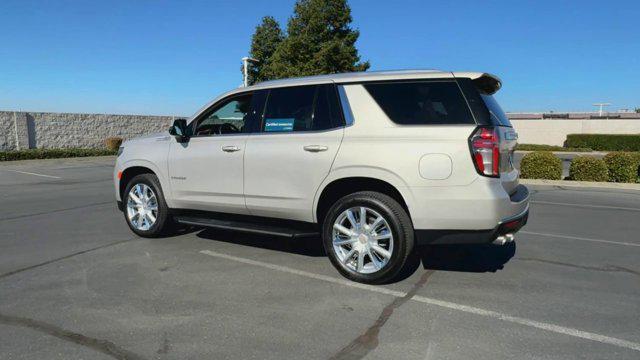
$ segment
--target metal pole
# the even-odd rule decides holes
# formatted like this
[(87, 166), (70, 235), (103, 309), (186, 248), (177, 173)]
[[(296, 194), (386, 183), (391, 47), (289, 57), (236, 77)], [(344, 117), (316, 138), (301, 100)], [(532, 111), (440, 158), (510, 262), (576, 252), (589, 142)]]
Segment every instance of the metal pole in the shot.
[(601, 117), (603, 116), (603, 111), (605, 106), (608, 106), (612, 104), (608, 103), (596, 103), (592, 105), (594, 106), (598, 106), (599, 110), (598, 111), (598, 116)]
[(15, 138), (15, 149), (17, 150), (21, 150), (20, 147), (20, 139), (18, 131), (18, 122), (15, 110), (13, 113), (14, 128)]
[(252, 58), (247, 57), (243, 57), (242, 59), (243, 63), (243, 87), (247, 87), (248, 85), (248, 70), (249, 62), (255, 62), (253, 63), (259, 62), (259, 60)]
[(243, 63), (243, 86), (246, 87), (248, 86), (248, 59), (247, 57), (243, 57), (242, 59)]

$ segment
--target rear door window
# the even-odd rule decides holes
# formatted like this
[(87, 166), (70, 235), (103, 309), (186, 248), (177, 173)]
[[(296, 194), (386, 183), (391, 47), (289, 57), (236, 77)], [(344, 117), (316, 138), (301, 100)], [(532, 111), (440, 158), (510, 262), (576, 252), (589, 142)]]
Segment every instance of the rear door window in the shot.
[(263, 122), (263, 126), (262, 130), (265, 132), (286, 132), (299, 131), (312, 128), (313, 105), (316, 88), (315, 86), (302, 86), (300, 87), (277, 88), (270, 91), (267, 101)]
[(282, 88), (271, 89), (267, 99), (261, 131), (266, 132), (293, 132), (325, 130), (341, 126), (342, 119), (334, 85), (328, 84), (315, 86), (317, 85)]
[(476, 124), (456, 81), (416, 81), (410, 82), (365, 83), (364, 86), (380, 107), (394, 123), (402, 125), (438, 125), (461, 124)]

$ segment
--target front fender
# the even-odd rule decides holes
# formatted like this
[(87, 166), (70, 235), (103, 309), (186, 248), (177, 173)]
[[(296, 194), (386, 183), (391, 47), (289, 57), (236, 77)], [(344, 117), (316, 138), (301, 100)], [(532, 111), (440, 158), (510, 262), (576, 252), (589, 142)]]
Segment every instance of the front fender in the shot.
[(117, 173), (126, 171), (128, 169), (135, 167), (142, 167), (150, 169), (158, 178), (166, 201), (168, 206), (172, 208), (172, 201), (170, 183), (166, 169), (164, 170), (152, 161), (141, 159), (129, 159), (116, 166), (115, 177), (114, 179), (116, 184), (116, 197), (118, 201), (122, 201), (119, 192), (119, 180), (117, 177)]

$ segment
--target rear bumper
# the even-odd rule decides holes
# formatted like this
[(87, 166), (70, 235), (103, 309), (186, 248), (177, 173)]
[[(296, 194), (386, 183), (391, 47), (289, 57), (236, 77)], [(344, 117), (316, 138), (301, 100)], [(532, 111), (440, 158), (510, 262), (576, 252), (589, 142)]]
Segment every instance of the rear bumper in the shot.
[(494, 229), (486, 230), (415, 230), (416, 239), (417, 245), (461, 244), (484, 244), (493, 242), (500, 236), (508, 234), (512, 234), (518, 231), (527, 223), (529, 213), (528, 208), (525, 213), (500, 223)]
[(471, 183), (463, 186), (414, 187), (406, 188), (401, 191), (409, 209), (414, 229), (445, 230), (485, 230), (492, 229), (504, 219), (524, 213), (529, 204), (529, 193), (525, 185), (519, 185), (509, 193), (504, 188), (500, 179), (479, 177)]
[(415, 232), (416, 241), (418, 245), (455, 244), (480, 244), (491, 243), (499, 237), (508, 234), (514, 234), (527, 224), (529, 213), (529, 193), (527, 188), (523, 185), (519, 185), (515, 192), (510, 197), (511, 204), (517, 204), (521, 210), (517, 214), (502, 218), (493, 228), (481, 230), (447, 229), (416, 229)]

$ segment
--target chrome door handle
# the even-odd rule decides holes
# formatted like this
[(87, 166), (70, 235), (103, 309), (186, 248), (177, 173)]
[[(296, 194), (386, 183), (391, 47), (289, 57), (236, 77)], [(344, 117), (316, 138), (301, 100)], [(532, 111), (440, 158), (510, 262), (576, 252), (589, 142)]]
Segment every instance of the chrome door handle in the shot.
[(328, 150), (328, 148), (327, 146), (317, 145), (308, 145), (303, 147), (304, 150), (310, 152), (320, 152)]
[(236, 146), (223, 146), (222, 149), (225, 152), (236, 152), (240, 150), (240, 148)]

